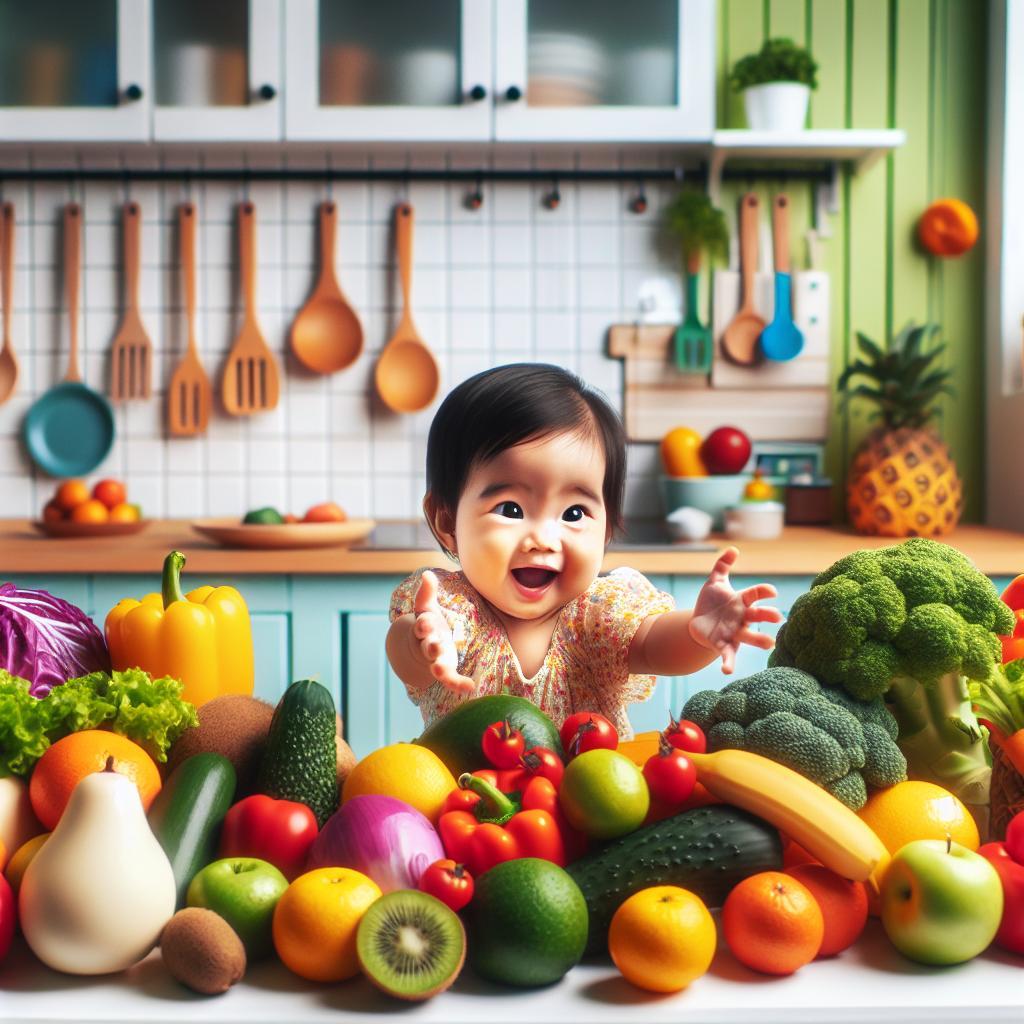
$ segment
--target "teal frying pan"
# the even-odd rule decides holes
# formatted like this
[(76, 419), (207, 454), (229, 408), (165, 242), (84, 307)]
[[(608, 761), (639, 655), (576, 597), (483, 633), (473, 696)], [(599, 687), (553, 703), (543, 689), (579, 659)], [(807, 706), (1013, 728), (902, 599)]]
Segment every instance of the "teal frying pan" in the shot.
[(67, 204), (64, 213), (64, 251), (65, 277), (70, 333), (70, 359), (65, 379), (43, 395), (30, 407), (23, 425), (23, 438), (31, 458), (48, 474), (58, 477), (83, 476), (97, 467), (109, 453), (114, 439), (114, 418), (111, 406), (103, 396), (82, 383), (78, 362), (78, 315), (80, 263), (81, 213), (78, 204)]

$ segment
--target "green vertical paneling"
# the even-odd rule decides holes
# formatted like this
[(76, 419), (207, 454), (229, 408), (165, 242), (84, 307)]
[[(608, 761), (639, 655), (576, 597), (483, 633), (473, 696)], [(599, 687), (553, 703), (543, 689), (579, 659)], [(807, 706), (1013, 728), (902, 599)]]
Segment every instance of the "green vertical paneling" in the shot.
[(818, 65), (818, 88), (811, 94), (810, 127), (822, 129), (846, 127), (847, 39), (846, 4), (841, 0), (808, 0), (809, 48)]
[[(729, 49), (727, 71), (739, 59), (748, 54), (759, 50), (764, 40), (764, 0), (723, 0), (727, 28)], [(746, 128), (742, 96), (729, 90), (727, 96), (724, 125), (728, 128)]]
[(765, 30), (767, 35), (773, 38), (780, 37), (790, 38), (802, 46), (805, 41), (807, 0), (768, 0), (768, 16)]

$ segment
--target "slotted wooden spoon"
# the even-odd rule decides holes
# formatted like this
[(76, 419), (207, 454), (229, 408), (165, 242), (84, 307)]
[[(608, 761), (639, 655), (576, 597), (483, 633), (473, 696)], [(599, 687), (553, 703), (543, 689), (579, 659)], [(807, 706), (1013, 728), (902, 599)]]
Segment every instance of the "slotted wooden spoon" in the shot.
[(755, 277), (758, 267), (758, 222), (759, 200), (755, 193), (747, 193), (741, 199), (739, 232), (741, 272), (741, 305), (723, 333), (722, 346), (727, 356), (736, 363), (743, 365), (752, 365), (760, 360), (759, 339), (767, 321), (755, 310)]
[(18, 380), (19, 365), (14, 351), (11, 328), (12, 304), (12, 283), (14, 271), (14, 208), (12, 203), (8, 202), (3, 204), (0, 216), (0, 244), (3, 248), (0, 252), (0, 298), (2, 298), (3, 334), (3, 345), (0, 349), (0, 404), (8, 400), (14, 391)]
[(138, 204), (130, 201), (123, 207), (123, 250), (125, 285), (125, 311), (113, 344), (111, 363), (111, 398), (115, 401), (150, 398), (151, 390), (152, 344), (141, 321), (138, 302), (138, 286), (140, 266), (140, 232), (141, 212)]
[(246, 415), (275, 409), (279, 396), (279, 373), (277, 363), (262, 334), (256, 319), (256, 229), (254, 204), (249, 200), (239, 206), (239, 248), (244, 307), (243, 323), (226, 362), (222, 382), (222, 399), (227, 412), (232, 415)]
[(196, 299), (195, 294), (195, 251), (196, 213), (194, 203), (183, 203), (178, 210), (179, 235), (188, 340), (187, 352), (174, 371), (168, 390), (168, 429), (173, 436), (188, 436), (204, 432), (208, 424), (212, 404), (211, 385), (198, 356), (195, 326)]

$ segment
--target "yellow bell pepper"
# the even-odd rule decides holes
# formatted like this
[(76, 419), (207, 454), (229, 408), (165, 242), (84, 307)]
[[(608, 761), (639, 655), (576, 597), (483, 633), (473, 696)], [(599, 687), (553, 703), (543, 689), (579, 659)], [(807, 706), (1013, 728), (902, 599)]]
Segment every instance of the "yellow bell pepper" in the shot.
[(154, 677), (170, 676), (183, 682), (183, 698), (198, 706), (223, 694), (252, 694), (254, 686), (254, 655), (250, 619), (245, 601), (235, 588), (203, 586), (183, 595), (179, 576), (185, 561), (184, 553), (172, 551), (164, 561), (161, 593), (149, 593), (141, 601), (125, 597), (109, 611), (105, 621), (105, 633), (114, 669), (140, 668)]

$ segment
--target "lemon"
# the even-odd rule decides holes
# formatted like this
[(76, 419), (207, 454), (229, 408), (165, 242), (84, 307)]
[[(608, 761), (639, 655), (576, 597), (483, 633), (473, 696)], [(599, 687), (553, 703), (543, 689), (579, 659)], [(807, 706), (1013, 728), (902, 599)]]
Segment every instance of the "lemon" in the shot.
[(343, 785), (342, 803), (358, 795), (386, 795), (402, 800), (418, 810), (434, 824), (437, 820), (448, 793), (457, 788), (456, 780), (440, 758), (429, 749), (410, 743), (396, 743), (378, 749), (358, 762)]

